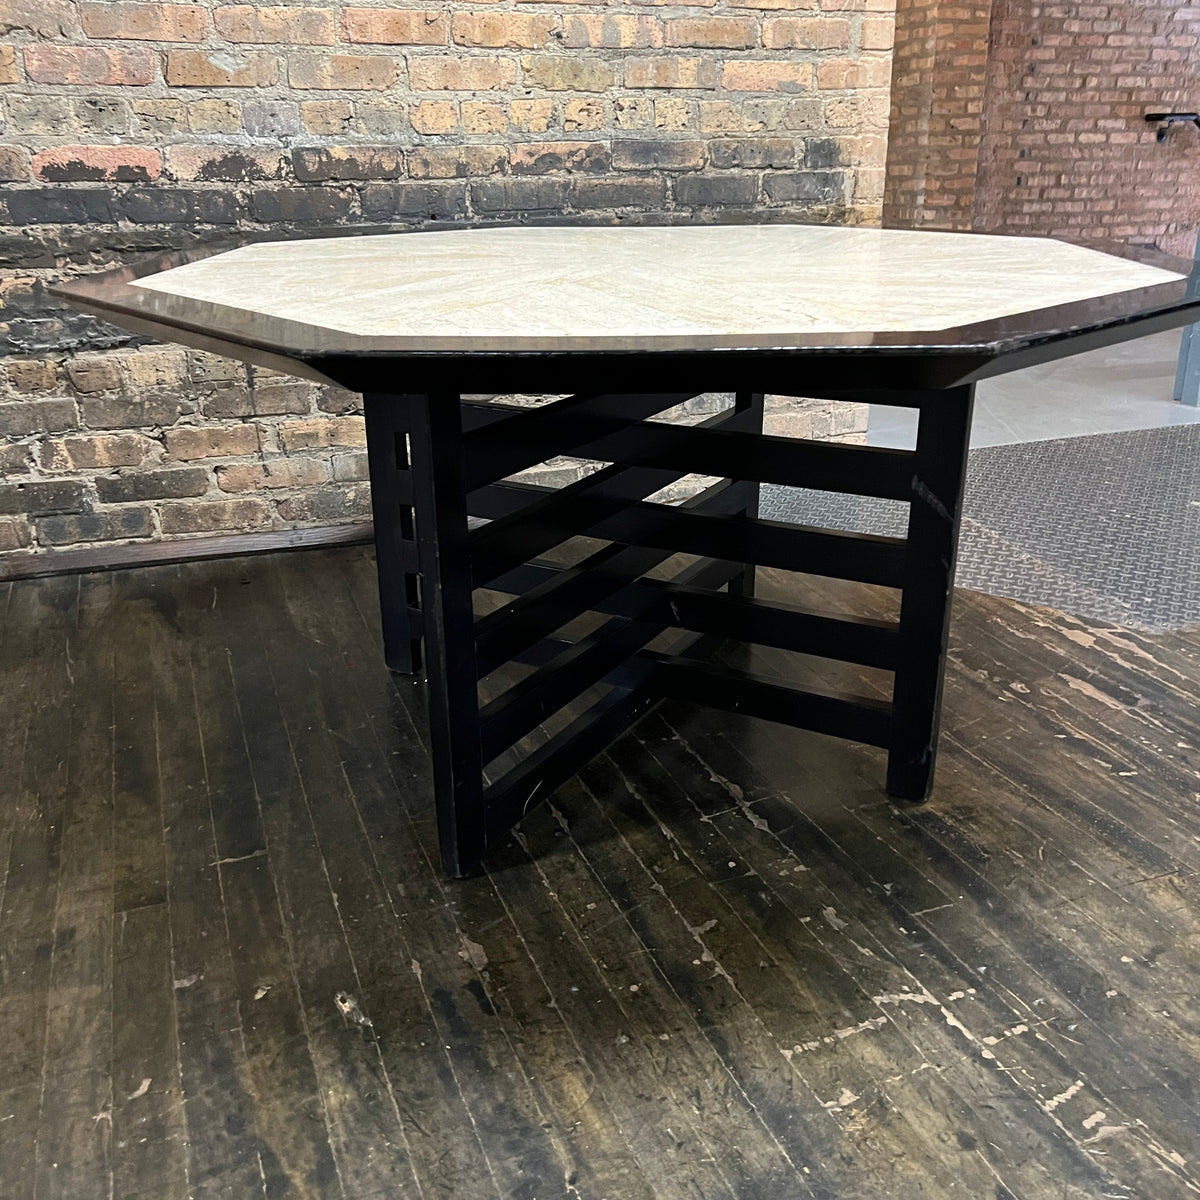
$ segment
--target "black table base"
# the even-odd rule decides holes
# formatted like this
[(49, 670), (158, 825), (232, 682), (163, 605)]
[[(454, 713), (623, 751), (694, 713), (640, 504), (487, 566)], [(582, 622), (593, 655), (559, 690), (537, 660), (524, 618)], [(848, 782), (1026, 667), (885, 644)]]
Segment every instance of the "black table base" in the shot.
[[(916, 450), (885, 449), (765, 436), (762, 394), (739, 393), (733, 408), (691, 427), (651, 419), (696, 394), (578, 394), (530, 409), (464, 402), (458, 394), (366, 394), (365, 405), (386, 655), (392, 670), (414, 674), (425, 656), (441, 854), (446, 872), (461, 877), (528, 811), (662, 699), (673, 697), (887, 748), (887, 792), (921, 802), (931, 789), (973, 387), (837, 396), (916, 407), (920, 413)], [(761, 482), (904, 500), (911, 507), (906, 539), (792, 526), (758, 518)], [(714, 650), (731, 640), (883, 669), (895, 675), (891, 702), (798, 689), (780, 679), (714, 662)], [(754, 597), (756, 564), (900, 589), (900, 620), (892, 623), (809, 612)], [(517, 484), (510, 476), (560, 455), (610, 464), (560, 489)], [(691, 472), (719, 480), (678, 506), (646, 499)], [(581, 557), (560, 557), (570, 539), (590, 539)], [(500, 594), (498, 606), (485, 611), (479, 593)]]

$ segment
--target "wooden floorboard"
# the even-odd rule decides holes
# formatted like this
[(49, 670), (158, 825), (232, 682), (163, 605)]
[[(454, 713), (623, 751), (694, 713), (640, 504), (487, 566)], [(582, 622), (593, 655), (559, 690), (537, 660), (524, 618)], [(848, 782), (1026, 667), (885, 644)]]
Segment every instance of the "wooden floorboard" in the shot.
[[(895, 806), (882, 794), (882, 752), (673, 702), (659, 708), (525, 819), (471, 880), (446, 880), (438, 866), (422, 686), (383, 668), (371, 551), (352, 547), (0, 583), (0, 1196), (129, 1200), (241, 1197), (418, 1200), (873, 1200), (878, 1197), (1172, 1200), (1200, 1195), (1200, 741), (1200, 631), (1139, 634), (967, 592), (957, 596), (938, 782), (928, 806)], [(882, 696), (880, 674), (772, 651), (752, 652), (756, 667)], [(801, 580), (814, 605), (879, 613), (879, 590)], [(764, 572), (763, 595), (787, 595), (783, 577)]]

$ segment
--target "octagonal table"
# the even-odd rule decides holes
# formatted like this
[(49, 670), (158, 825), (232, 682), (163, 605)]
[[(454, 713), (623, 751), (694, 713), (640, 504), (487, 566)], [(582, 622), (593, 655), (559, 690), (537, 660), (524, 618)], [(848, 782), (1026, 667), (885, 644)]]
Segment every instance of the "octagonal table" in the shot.
[[(889, 794), (921, 802), (931, 788), (974, 383), (979, 379), (1195, 321), (1200, 298), (1192, 264), (1139, 261), (1047, 239), (776, 224), (751, 226), (482, 227), (271, 241), (171, 256), (60, 286), (59, 296), (133, 330), (363, 392), (386, 658), (393, 670), (413, 673), (425, 651), (440, 842), (445, 870), (461, 876), (525, 813), (664, 697), (675, 697), (885, 747)], [(764, 435), (763, 398), (765, 393), (910, 406), (920, 411), (916, 449), (884, 449)], [(777, 523), (757, 516), (761, 482), (888, 498), (909, 505), (907, 536), (895, 538)], [(799, 688), (784, 679), (722, 663), (714, 654), (729, 639), (885, 670), (894, 677), (890, 700)], [(899, 620), (886, 622), (811, 611), (754, 597), (756, 564), (900, 590)], [(517, 483), (514, 474), (562, 454), (608, 465), (559, 489)], [(693, 427), (655, 421), (666, 409), (710, 391), (734, 393), (733, 407)], [(648, 499), (690, 472), (718, 479), (682, 505)], [(471, 396), (516, 392), (560, 396), (532, 409), (475, 402)], [(585, 538), (586, 549), (570, 558), (554, 552)]]

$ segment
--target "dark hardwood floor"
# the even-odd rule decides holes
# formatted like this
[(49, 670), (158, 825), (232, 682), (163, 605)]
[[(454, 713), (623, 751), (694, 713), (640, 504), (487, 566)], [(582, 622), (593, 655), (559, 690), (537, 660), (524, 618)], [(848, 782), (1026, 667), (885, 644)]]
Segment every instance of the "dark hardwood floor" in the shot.
[(895, 807), (883, 797), (881, 752), (673, 704), (658, 710), (526, 820), (478, 878), (452, 883), (438, 872), (420, 687), (382, 667), (371, 552), (348, 548), (0, 584), (0, 1195), (9, 1200), (249, 1197), (661, 1200), (923, 1197), (1169, 1200), (1200, 1194), (1200, 633), (1137, 635), (965, 592), (957, 600), (938, 786), (928, 807)]

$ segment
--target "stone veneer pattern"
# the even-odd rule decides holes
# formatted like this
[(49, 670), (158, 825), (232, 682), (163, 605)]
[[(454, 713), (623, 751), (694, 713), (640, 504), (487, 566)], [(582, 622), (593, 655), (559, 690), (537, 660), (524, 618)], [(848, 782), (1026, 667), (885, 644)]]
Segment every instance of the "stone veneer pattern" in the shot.
[[(521, 2), (351, 6), (0, 0), (0, 237), (4, 246), (0, 434), (0, 551), (364, 520), (369, 512), (355, 397), (180, 350), (140, 345), (120, 332), (65, 311), (45, 295), (46, 284), (63, 275), (243, 231), (310, 230), (331, 224), (526, 219), (778, 219), (874, 223), (882, 198), (893, 0), (720, 0), (694, 4)], [(863, 412), (789, 407), (779, 422), (861, 437)]]

